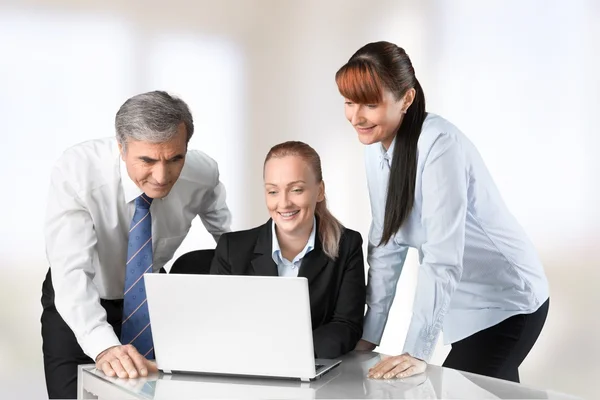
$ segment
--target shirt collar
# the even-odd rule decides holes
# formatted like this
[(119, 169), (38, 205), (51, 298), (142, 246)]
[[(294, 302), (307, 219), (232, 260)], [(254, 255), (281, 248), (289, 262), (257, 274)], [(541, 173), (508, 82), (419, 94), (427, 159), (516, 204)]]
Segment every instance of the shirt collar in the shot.
[(121, 179), (121, 183), (126, 203), (129, 203), (134, 200), (138, 197), (143, 193), (141, 189), (132, 181), (128, 174), (125, 162), (122, 159), (121, 155), (119, 154), (120, 171)]
[(394, 149), (395, 145), (396, 138), (395, 136), (389, 147), (387, 151), (385, 149), (382, 143), (379, 143), (380, 154), (379, 156), (380, 162), (380, 166), (383, 170), (384, 164), (385, 163), (387, 163), (388, 167), (391, 167)]
[[(313, 217), (313, 225), (312, 230), (307, 243), (303, 250), (291, 261), (295, 262), (300, 260), (308, 253), (313, 250), (315, 245), (316, 229), (316, 217)], [(283, 258), (280, 247), (277, 237), (276, 232), (276, 225), (274, 221), (272, 221), (272, 257), (275, 263), (279, 265)]]

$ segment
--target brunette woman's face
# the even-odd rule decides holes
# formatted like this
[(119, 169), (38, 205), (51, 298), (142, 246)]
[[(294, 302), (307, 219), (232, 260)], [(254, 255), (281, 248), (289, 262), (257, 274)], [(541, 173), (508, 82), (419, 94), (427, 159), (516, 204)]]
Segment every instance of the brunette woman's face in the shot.
[(414, 97), (414, 89), (410, 89), (399, 101), (391, 91), (384, 88), (381, 101), (375, 104), (358, 104), (349, 99), (345, 98), (345, 115), (348, 120), (356, 130), (360, 142), (366, 145), (381, 142), (386, 149), (390, 146), (402, 122), (403, 117), (411, 103)]

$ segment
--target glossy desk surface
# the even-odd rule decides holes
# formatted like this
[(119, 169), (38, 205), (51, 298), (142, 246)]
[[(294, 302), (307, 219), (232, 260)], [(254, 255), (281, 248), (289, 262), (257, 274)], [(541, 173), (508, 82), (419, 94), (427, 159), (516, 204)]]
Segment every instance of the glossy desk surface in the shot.
[(341, 365), (324, 375), (321, 379), (308, 383), (290, 380), (284, 380), (184, 374), (168, 374), (158, 373), (145, 378), (133, 379), (124, 379), (107, 377), (92, 365), (83, 365), (79, 367), (78, 378), (78, 398), (118, 399), (196, 399), (209, 398), (214, 399), (233, 398), (271, 399), (358, 398), (415, 399), (537, 399), (571, 400), (580, 398), (552, 391), (531, 388), (523, 385), (431, 365), (424, 374), (404, 379), (380, 380), (366, 378), (367, 370), (379, 361), (381, 356), (373, 352), (353, 352), (341, 358)]

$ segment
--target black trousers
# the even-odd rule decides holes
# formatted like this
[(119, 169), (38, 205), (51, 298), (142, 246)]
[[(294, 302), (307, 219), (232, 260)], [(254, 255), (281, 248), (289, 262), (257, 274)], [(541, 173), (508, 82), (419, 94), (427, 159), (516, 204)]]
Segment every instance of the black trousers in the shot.
[[(77, 397), (77, 366), (81, 364), (88, 364), (96, 362), (84, 353), (77, 341), (74, 334), (57, 311), (54, 304), (54, 291), (51, 279), (51, 273), (50, 268), (42, 285), (42, 296), (41, 300), (43, 308), (41, 319), (42, 346), (46, 384), (49, 399), (68, 399)], [(106, 311), (108, 323), (112, 326), (116, 335), (120, 338), (123, 306), (123, 300), (105, 300), (101, 299), (100, 303)], [(160, 273), (165, 273), (165, 269), (161, 269)]]
[(533, 347), (544, 325), (549, 310), (549, 299), (534, 313), (516, 315), (505, 320), (496, 325), (476, 333), (464, 339), (452, 344), (452, 348), (443, 365), (445, 367), (511, 381), (519, 382), (518, 368)]
[[(81, 364), (88, 364), (96, 362), (84, 354), (72, 331), (65, 322), (54, 306), (54, 293), (49, 270), (42, 286), (42, 303), (43, 309), (41, 320), (42, 347), (47, 391), (50, 399), (73, 399), (77, 397), (77, 366)], [(123, 304), (123, 300), (101, 300), (101, 304), (107, 312), (107, 320), (111, 325), (119, 338), (120, 334)]]

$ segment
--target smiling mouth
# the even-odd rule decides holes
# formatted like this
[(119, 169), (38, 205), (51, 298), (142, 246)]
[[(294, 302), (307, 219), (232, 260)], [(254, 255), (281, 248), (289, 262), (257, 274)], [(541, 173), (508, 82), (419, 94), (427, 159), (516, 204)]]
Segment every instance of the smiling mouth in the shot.
[(296, 211), (286, 212), (279, 212), (280, 215), (284, 218), (288, 218), (292, 217), (296, 215), (301, 211), (297, 210)]
[(359, 131), (367, 131), (371, 130), (377, 126), (376, 125), (369, 127), (365, 127), (355, 126), (355, 128)]

